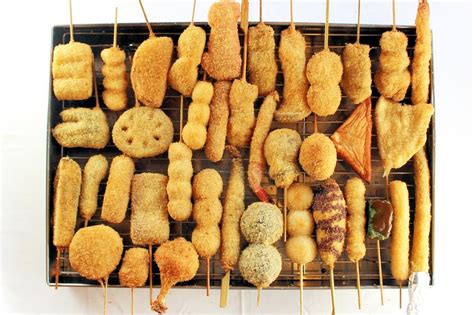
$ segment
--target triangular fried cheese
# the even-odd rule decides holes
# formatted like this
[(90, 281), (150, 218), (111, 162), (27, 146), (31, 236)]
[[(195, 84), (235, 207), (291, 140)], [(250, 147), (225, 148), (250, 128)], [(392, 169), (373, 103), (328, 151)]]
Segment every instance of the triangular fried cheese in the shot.
[(341, 125), (331, 137), (332, 140), (336, 148), (338, 156), (345, 160), (361, 178), (370, 184), (371, 178), (371, 135), (372, 129), (371, 106), (371, 99), (369, 97), (355, 109), (345, 122)]
[(435, 108), (430, 104), (419, 104), (416, 106), (405, 105), (380, 97), (375, 108), (375, 120), (379, 151), (384, 167), (384, 176), (389, 175), (391, 168), (398, 168), (402, 166), (417, 152), (422, 148), (426, 141), (427, 137), (427, 130)]

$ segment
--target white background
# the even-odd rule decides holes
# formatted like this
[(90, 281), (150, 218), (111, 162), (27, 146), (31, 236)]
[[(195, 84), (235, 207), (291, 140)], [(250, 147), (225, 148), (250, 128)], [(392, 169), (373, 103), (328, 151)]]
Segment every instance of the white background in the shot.
[[(67, 0), (43, 1), (17, 1), (0, 1), (1, 45), (1, 116), (1, 138), (0, 284), (0, 314), (19, 313), (100, 313), (102, 309), (101, 289), (63, 288), (57, 291), (45, 285), (45, 197), (46, 133), (51, 27), (56, 24), (68, 24), (68, 11)], [(472, 6), (470, 1), (431, 1), (432, 25), (434, 36), (437, 153), (436, 164), (436, 285), (425, 293), (424, 314), (445, 313), (472, 314), (472, 225), (473, 213), (472, 191), (473, 135), (472, 86)], [(223, 310), (218, 308), (219, 290), (213, 290), (211, 298), (206, 298), (203, 290), (174, 289), (168, 296), (169, 314), (182, 313), (254, 313), (289, 314), (298, 312), (298, 291), (263, 291), (261, 307), (255, 308), (256, 290), (231, 291), (229, 307)], [(143, 22), (137, 1), (74, 0), (74, 23), (113, 23), (113, 6), (120, 5), (119, 22)], [(364, 312), (357, 311), (355, 290), (337, 290), (338, 313), (404, 313), (398, 309), (398, 290), (386, 290), (386, 306), (380, 307), (378, 290), (363, 290)], [(192, 0), (173, 1), (144, 0), (151, 21), (190, 21)], [(391, 24), (391, 0), (362, 0), (362, 23)], [(302, 1), (294, 0), (295, 21), (322, 22), (324, 18), (324, 0)], [(356, 0), (332, 0), (330, 22), (351, 23), (356, 22)], [(309, 313), (330, 313), (330, 290), (305, 291), (305, 311)], [(264, 0), (264, 20), (269, 21), (289, 21), (288, 2)], [(127, 313), (129, 309), (129, 289), (109, 289), (109, 313)], [(414, 25), (417, 0), (403, 1), (397, 1), (397, 20), (399, 24)], [(136, 290), (136, 313), (149, 313), (147, 290)], [(196, 21), (205, 21), (210, 1), (198, 0)], [(258, 18), (258, 1), (251, 0), (251, 21)]]

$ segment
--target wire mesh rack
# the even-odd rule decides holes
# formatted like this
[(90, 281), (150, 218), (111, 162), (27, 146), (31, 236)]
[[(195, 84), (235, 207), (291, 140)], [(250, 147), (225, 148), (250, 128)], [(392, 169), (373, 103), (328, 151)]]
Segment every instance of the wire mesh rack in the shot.
[[(109, 144), (101, 150), (78, 148), (62, 148), (51, 135), (51, 129), (60, 122), (59, 114), (61, 110), (73, 107), (92, 107), (96, 104), (93, 97), (84, 101), (58, 101), (54, 96), (50, 87), (48, 137), (46, 219), (47, 227), (47, 284), (54, 285), (55, 256), (56, 252), (52, 240), (53, 196), (53, 181), (58, 161), (65, 156), (69, 156), (83, 167), (90, 156), (101, 153), (110, 161), (121, 153), (110, 140)], [(105, 25), (75, 25), (74, 40), (91, 45), (95, 58), (95, 71), (97, 76), (99, 93), (103, 91), (102, 80), (100, 51), (111, 46), (113, 39), (113, 24)], [(130, 60), (139, 44), (149, 37), (145, 24), (120, 24), (118, 30), (118, 44), (127, 54), (127, 71), (130, 72)], [(372, 134), (372, 182), (367, 186), (366, 199), (385, 199), (385, 180), (382, 176), (383, 169), (377, 146), (376, 133)], [(360, 262), (361, 285), (367, 287), (379, 285), (376, 244), (375, 240), (366, 240), (367, 254)], [(318, 117), (318, 131), (330, 136), (345, 120), (355, 107), (344, 94), (341, 104), (334, 116)], [(379, 42), (382, 33), (391, 29), (391, 26), (381, 26), (361, 25), (360, 42), (371, 46), (372, 75), (376, 68), (380, 51)], [(356, 42), (356, 25), (330, 25), (329, 49), (341, 55), (345, 44)], [(298, 287), (299, 269), (285, 256), (283, 240), (275, 244), (283, 256), (283, 267), (278, 279), (272, 284), (271, 288), (285, 288)], [(306, 40), (306, 55), (308, 60), (314, 53), (323, 49), (324, 24), (296, 24), (297, 29), (303, 33)], [(315, 261), (305, 265), (304, 276), (304, 286), (308, 288), (329, 287), (329, 273), (318, 257)], [(231, 155), (226, 152), (221, 162), (213, 163), (206, 159), (203, 150), (193, 152), (194, 173), (208, 167), (216, 169), (222, 176), (225, 190), (230, 170)], [(334, 276), (336, 287), (353, 287), (356, 283), (356, 268), (344, 252), (335, 265)], [(70, 286), (89, 286), (98, 284), (82, 277), (70, 267), (67, 249), (60, 256), (59, 285)], [(410, 160), (404, 167), (391, 171), (389, 180), (402, 180), (407, 183), (410, 197), (410, 227), (413, 232), (414, 187), (413, 164)], [(169, 87), (161, 108), (173, 121), (175, 133), (174, 140), (179, 138), (179, 111), (180, 95)], [(166, 153), (153, 158), (135, 159), (136, 173), (151, 172), (167, 173), (168, 159)], [(286, 123), (272, 122), (272, 129), (285, 127), (297, 130), (303, 139), (314, 132), (314, 119), (312, 115), (299, 123)], [(181, 33), (189, 23), (165, 23), (153, 26), (156, 36), (170, 36), (176, 44)], [(392, 278), (390, 270), (389, 240), (381, 241), (381, 253), (384, 284), (388, 286), (398, 286), (398, 282)], [(182, 222), (176, 222), (170, 219), (170, 240), (181, 235), (189, 240), (195, 225), (192, 219)], [(119, 224), (104, 223), (118, 231), (124, 242), (124, 250), (133, 246), (130, 237), (130, 211), (128, 211), (125, 220)], [(342, 188), (348, 178), (356, 175), (349, 165), (339, 158), (333, 177)], [(211, 286), (220, 286), (220, 281), (224, 273), (219, 260), (219, 253), (211, 259), (210, 273)], [(52, 48), (58, 44), (69, 42), (69, 26), (55, 26), (52, 30)], [(194, 280), (178, 284), (187, 287), (206, 287), (206, 270), (205, 261), (201, 259), (201, 265)], [(283, 203), (283, 190), (275, 188), (266, 171), (262, 185), (276, 199)], [(432, 122), (428, 132), (428, 138), (426, 146), (429, 163), (433, 171), (434, 151), (434, 130)], [(100, 212), (107, 179), (100, 184), (97, 211), (93, 218), (89, 221), (89, 225), (101, 224)], [(252, 287), (242, 277), (237, 269), (231, 273), (230, 284), (232, 288)], [(408, 54), (412, 58), (416, 35), (414, 27), (399, 27), (408, 37)], [(101, 108), (105, 112), (111, 129), (122, 112), (114, 112), (105, 107), (101, 100)], [(275, 29), (276, 57), (281, 33), (288, 25), (279, 23), (266, 23)], [(119, 286), (118, 275), (119, 266), (109, 277), (109, 285)], [(247, 186), (245, 196), (245, 205), (258, 200)], [(277, 77), (277, 89), (281, 94), (283, 87), (283, 73), (279, 70)], [(159, 285), (159, 270), (154, 263), (153, 270), (153, 284)], [(248, 165), (249, 147), (241, 151), (245, 169)], [(134, 102), (133, 92), (129, 84), (128, 91), (128, 108), (132, 107)], [(316, 185), (302, 171), (298, 181)], [(372, 86), (372, 103), (373, 109), (379, 95), (376, 88)], [(187, 108), (191, 99), (185, 98), (184, 119), (186, 122)], [(260, 96), (255, 103), (256, 113), (263, 100)], [(78, 217), (76, 230), (84, 225), (82, 218)], [(208, 35), (210, 30), (207, 24), (195, 23), (205, 29)], [(433, 262), (430, 255), (431, 274), (433, 272)], [(406, 102), (410, 104), (408, 92)], [(430, 95), (433, 102), (433, 88)], [(280, 70), (280, 60), (276, 59)], [(203, 78), (202, 70), (198, 77)], [(242, 241), (242, 248), (247, 245)]]

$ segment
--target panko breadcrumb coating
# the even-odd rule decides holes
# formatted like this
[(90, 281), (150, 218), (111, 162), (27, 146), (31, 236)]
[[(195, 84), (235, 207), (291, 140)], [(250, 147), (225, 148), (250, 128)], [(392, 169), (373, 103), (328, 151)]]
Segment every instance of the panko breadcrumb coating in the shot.
[(200, 257), (208, 258), (216, 254), (220, 247), (221, 243), (221, 237), (219, 227), (218, 225), (208, 225), (204, 226), (199, 224), (192, 232), (192, 242), (198, 253)]
[(249, 29), (248, 56), (248, 67), (250, 75), (250, 82), (258, 87), (258, 93), (260, 96), (264, 96), (275, 90), (276, 78), (278, 69), (275, 57), (275, 46), (274, 31), (272, 27), (262, 22)]
[(104, 63), (104, 64), (101, 70), (104, 77), (103, 82), (104, 89), (102, 96), (104, 103), (109, 109), (116, 111), (125, 109), (127, 105), (127, 88), (128, 84), (127, 80), (126, 65), (125, 63), (126, 55), (124, 51), (117, 47), (111, 47), (101, 51), (101, 57)]
[(176, 221), (182, 221), (187, 219), (191, 216), (193, 206), (191, 200), (192, 195), (191, 180), (193, 175), (192, 152), (184, 143), (176, 142), (170, 145), (168, 153), (169, 162), (168, 171), (169, 180), (167, 185), (168, 201), (167, 209), (170, 216)]
[(144, 286), (148, 278), (149, 270), (149, 263), (150, 257), (147, 249), (143, 248), (129, 248), (125, 253), (123, 258), (121, 267), (119, 271), (119, 277), (120, 285), (132, 288), (140, 287)]
[(54, 225), (53, 230), (53, 244), (57, 247), (68, 247), (73, 237), (76, 224), (77, 215), (82, 178), (80, 166), (73, 160), (68, 157), (64, 157), (59, 161), (54, 180), (54, 194), (53, 201), (54, 205), (53, 216)]
[(171, 68), (168, 75), (168, 80), (171, 87), (180, 93), (185, 96), (190, 96), (197, 81), (198, 73), (198, 66), (199, 66), (205, 45), (206, 39), (206, 33), (202, 28), (191, 24), (179, 36), (177, 48), (178, 54), (178, 58), (174, 63)]
[[(315, 240), (309, 235), (300, 235), (298, 236), (294, 236), (289, 238), (285, 244), (285, 251), (287, 255), (293, 263), (301, 264), (305, 264), (311, 262), (316, 258), (317, 252), (317, 248)], [(303, 212), (309, 213), (307, 210)]]
[(58, 100), (84, 100), (91, 97), (93, 88), (93, 66), (94, 58), (92, 50), (90, 46), (86, 44), (73, 41), (67, 44), (60, 44), (55, 47), (53, 53), (52, 69), (53, 83), (53, 90), (55, 95)]
[(309, 211), (304, 211), (309, 209), (308, 207), (307, 209), (293, 210), (289, 211), (287, 219), (287, 231), (289, 236), (311, 235), (314, 231), (314, 221), (312, 215)]
[(173, 49), (173, 40), (169, 37), (156, 37), (153, 35), (139, 45), (134, 55), (131, 70), (131, 82), (137, 98), (145, 106), (158, 108), (161, 107), (167, 87), (167, 77), (170, 66)]
[(372, 82), (371, 73), (370, 46), (357, 43), (353, 44), (347, 44), (342, 55), (343, 73), (341, 85), (345, 93), (354, 104), (359, 104), (372, 95), (372, 91), (371, 86)]
[(313, 200), (313, 193), (311, 188), (308, 184), (302, 183), (294, 183), (287, 189), (287, 206), (290, 211), (295, 210), (306, 210), (310, 208)]
[(208, 22), (211, 27), (211, 31), (208, 43), (207, 50), (203, 55), (201, 63), (204, 70), (213, 78), (217, 80), (232, 80), (240, 76), (241, 72), (242, 59), (240, 53), (240, 43), (238, 33), (237, 22), (240, 16), (240, 7), (239, 3), (232, 0), (221, 0), (212, 4), (209, 10), (208, 17)]
[(365, 228), (366, 224), (366, 220), (365, 205), (366, 207), (365, 196), (366, 188), (363, 182), (360, 178), (354, 177), (347, 181), (344, 190), (344, 194), (347, 206), (347, 221), (346, 250), (349, 258), (353, 263), (363, 259), (366, 253), (365, 238), (366, 232)]
[(332, 141), (326, 136), (320, 133), (316, 133), (304, 139), (299, 154), (299, 162), (306, 173), (311, 177), (317, 180), (324, 180), (330, 177), (334, 172), (337, 160), (337, 155), (335, 147)]
[(84, 168), (83, 173), (81, 191), (79, 207), (80, 213), (84, 220), (90, 220), (95, 213), (97, 209), (99, 185), (106, 175), (108, 167), (108, 161), (103, 155), (99, 154), (90, 157), (87, 162)]
[(72, 240), (69, 249), (69, 261), (72, 268), (85, 278), (92, 280), (98, 280), (107, 279), (110, 274), (115, 270), (119, 263), (122, 256), (123, 248), (123, 242), (121, 237), (113, 228), (103, 225), (97, 225), (79, 229)]
[(282, 261), (281, 256), (277, 249), (273, 246), (264, 244), (250, 244), (247, 248), (242, 251), (239, 261), (239, 269), (244, 279), (258, 288), (264, 288), (269, 286), (278, 276), (282, 268)]
[(282, 237), (283, 229), (283, 217), (279, 208), (273, 204), (260, 202), (255, 202), (250, 205), (247, 208), (244, 212), (241, 218), (240, 225), (241, 231), (246, 240), (251, 243), (272, 244)]
[(131, 184), (135, 168), (133, 160), (126, 156), (122, 155), (120, 156), (116, 156), (112, 161), (102, 206), (101, 219), (113, 223), (121, 223), (125, 217), (130, 197)]
[(52, 131), (53, 136), (55, 139), (61, 146), (69, 148), (79, 147), (86, 148), (101, 149), (105, 147), (109, 141), (110, 135), (109, 127), (106, 116), (102, 110), (98, 107), (90, 108), (80, 108), (69, 108), (61, 111), (60, 116), (63, 122), (55, 126)]
[(166, 191), (166, 187), (168, 180), (167, 176), (157, 173), (141, 173), (133, 176), (131, 188), (131, 207), (130, 234), (133, 244), (138, 245), (155, 245), (160, 244), (169, 239), (170, 229), (168, 217), (167, 204), (168, 200)]

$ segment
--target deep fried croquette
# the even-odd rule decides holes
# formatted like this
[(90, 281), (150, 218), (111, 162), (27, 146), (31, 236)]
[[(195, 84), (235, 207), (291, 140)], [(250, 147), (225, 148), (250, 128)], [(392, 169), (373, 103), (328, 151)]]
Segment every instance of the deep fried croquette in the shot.
[(290, 211), (295, 210), (306, 210), (310, 208), (313, 200), (313, 193), (311, 188), (308, 184), (302, 183), (294, 183), (287, 189), (287, 206)]
[(372, 82), (371, 73), (370, 46), (357, 43), (346, 45), (342, 55), (343, 73), (341, 85), (345, 93), (354, 104), (359, 104), (372, 95), (372, 91), (371, 86)]
[(126, 251), (122, 261), (122, 264), (118, 274), (119, 276), (120, 285), (132, 288), (140, 287), (144, 286), (148, 278), (149, 268), (149, 263), (150, 257), (147, 249), (141, 248), (131, 248)]
[(101, 182), (105, 177), (107, 172), (108, 166), (108, 162), (106, 158), (102, 155), (98, 154), (93, 156), (89, 158), (84, 168), (83, 174), (79, 207), (80, 213), (84, 220), (90, 220), (95, 213), (97, 209), (97, 202), (98, 196), (99, 186)]
[(347, 181), (344, 189), (344, 194), (347, 206), (347, 228), (346, 243), (347, 241), (346, 249), (349, 258), (352, 262), (356, 262), (362, 259), (366, 255), (365, 237), (366, 233), (365, 228), (366, 224), (365, 201), (365, 196), (366, 188), (362, 180), (356, 177), (353, 177)]
[(324, 180), (330, 177), (334, 172), (337, 160), (337, 155), (335, 147), (332, 141), (326, 136), (320, 133), (315, 133), (304, 140), (301, 146), (299, 154), (299, 162), (306, 173), (311, 177), (317, 180)]
[(282, 259), (280, 254), (274, 246), (263, 244), (251, 244), (243, 250), (239, 260), (239, 269), (244, 279), (258, 288), (264, 288), (269, 286), (278, 276), (282, 268)]
[(303, 211), (310, 208), (304, 208), (306, 209), (291, 210), (289, 211), (287, 221), (288, 221), (287, 228), (288, 235), (293, 236), (308, 235), (312, 235), (314, 228), (314, 221), (312, 215), (309, 211)]
[(199, 225), (193, 230), (191, 239), (194, 246), (199, 255), (200, 256), (206, 258), (210, 257), (216, 254), (220, 247), (221, 241), (221, 237), (219, 227), (218, 225)]
[(247, 241), (251, 243), (272, 244), (282, 237), (283, 229), (283, 217), (279, 208), (271, 203), (255, 202), (249, 205), (242, 215), (240, 223), (241, 232)]
[(126, 68), (125, 62), (126, 56), (124, 51), (117, 47), (111, 47), (101, 51), (101, 57), (104, 63), (104, 64), (101, 70), (104, 77), (103, 82), (104, 89), (102, 96), (105, 105), (112, 110), (117, 111), (125, 109), (127, 105), (127, 85), (128, 87)]
[[(301, 235), (295, 236), (289, 238), (285, 244), (285, 251), (287, 255), (293, 263), (301, 264), (305, 264), (311, 262), (316, 258), (317, 252), (317, 248), (316, 243), (312, 237), (307, 235)], [(307, 213), (311, 215), (308, 211), (294, 211), (297, 212), (303, 212)]]

